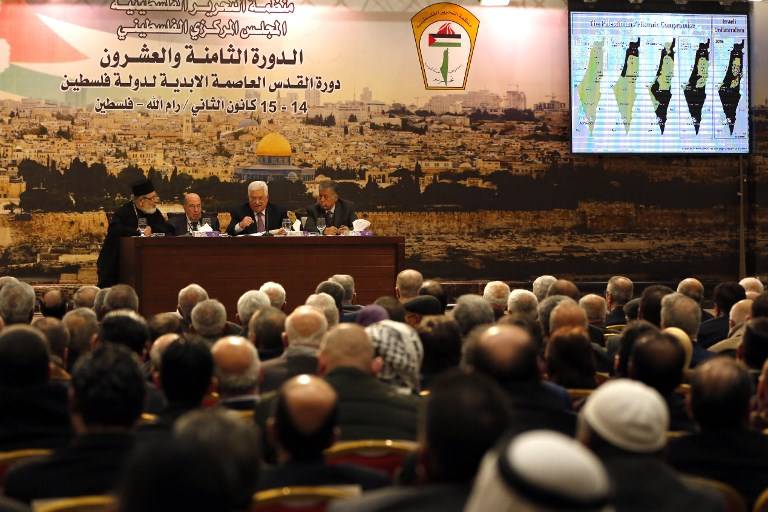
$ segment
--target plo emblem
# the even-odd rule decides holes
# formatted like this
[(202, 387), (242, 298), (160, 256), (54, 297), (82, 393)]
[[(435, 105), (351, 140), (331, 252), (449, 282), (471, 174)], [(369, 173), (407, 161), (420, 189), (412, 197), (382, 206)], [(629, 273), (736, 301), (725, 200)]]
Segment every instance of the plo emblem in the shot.
[(437, 3), (424, 8), (411, 18), (411, 23), (420, 61), (424, 83), (427, 90), (465, 90), (468, 79), (471, 61), (479, 27), (479, 20), (469, 11), (463, 7), (452, 3)]

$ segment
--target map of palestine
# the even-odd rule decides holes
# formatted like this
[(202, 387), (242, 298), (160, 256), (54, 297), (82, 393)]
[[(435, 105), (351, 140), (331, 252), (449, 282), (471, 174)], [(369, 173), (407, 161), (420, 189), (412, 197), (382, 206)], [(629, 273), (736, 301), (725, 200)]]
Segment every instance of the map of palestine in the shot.
[(661, 133), (664, 134), (667, 118), (668, 107), (672, 98), (671, 87), (672, 78), (674, 74), (675, 38), (673, 38), (671, 43), (667, 43), (661, 51), (660, 61), (656, 75), (656, 79), (649, 88), (649, 91)]
[(702, 117), (702, 111), (706, 98), (706, 86), (708, 78), (709, 68), (709, 56), (710, 40), (708, 39), (706, 43), (700, 43), (697, 51), (693, 68), (687, 84), (684, 89), (684, 94), (693, 123), (696, 134), (698, 135), (700, 128)]
[(580, 101), (586, 117), (589, 129), (591, 135), (596, 121), (598, 105), (601, 97), (600, 84), (603, 78), (604, 60), (603, 55), (604, 41), (597, 41), (591, 46), (588, 65), (581, 83), (578, 88)]
[(735, 43), (730, 53), (729, 65), (722, 83), (719, 88), (719, 94), (722, 105), (728, 124), (731, 136), (733, 135), (737, 114), (737, 110), (741, 97), (741, 84), (743, 61), (743, 52), (745, 43), (743, 39), (741, 43)]
[(623, 68), (620, 77), (614, 86), (614, 94), (617, 105), (622, 118), (626, 133), (629, 134), (631, 126), (634, 106), (636, 95), (636, 85), (639, 69), (639, 55), (640, 39), (639, 36), (636, 42), (630, 42), (626, 52)]

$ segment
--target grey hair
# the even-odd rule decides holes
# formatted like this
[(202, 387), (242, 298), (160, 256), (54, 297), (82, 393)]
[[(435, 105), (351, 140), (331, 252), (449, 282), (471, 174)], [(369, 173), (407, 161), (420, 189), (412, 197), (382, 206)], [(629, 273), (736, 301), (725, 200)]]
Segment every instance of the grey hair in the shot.
[(251, 317), (256, 311), (268, 306), (270, 306), (270, 299), (268, 295), (262, 291), (254, 290), (249, 290), (239, 297), (237, 304), (237, 314), (242, 325), (247, 325)]
[(62, 321), (70, 334), (70, 346), (75, 348), (81, 354), (88, 351), (93, 335), (98, 333), (99, 327), (98, 320), (96, 314), (92, 309), (84, 307), (79, 307), (65, 314)]
[[(295, 328), (293, 324), (296, 317), (295, 315), (298, 310), (301, 314), (300, 310), (301, 306), (285, 319), (285, 333), (290, 345), (301, 345), (319, 348), (324, 335), (328, 331), (331, 326), (327, 320), (328, 315), (326, 309), (321, 309), (317, 306), (309, 303), (309, 298), (306, 305), (312, 311), (319, 313), (321, 321), (318, 329), (308, 335), (301, 335)], [(315, 297), (322, 300), (321, 294), (327, 296), (330, 301), (325, 300), (327, 309), (331, 303), (338, 319), (338, 312), (332, 298), (328, 295), (323, 293), (310, 296), (310, 298)]]
[(323, 292), (318, 294), (313, 294), (308, 297), (305, 304), (316, 308), (323, 314), (327, 323), (327, 328), (329, 329), (336, 326), (339, 322), (339, 311), (333, 298), (328, 294)]
[(83, 292), (90, 291), (95, 291), (94, 296), (94, 300), (100, 289), (96, 286), (90, 285), (85, 285), (78, 288), (73, 297), (73, 300), (76, 307), (91, 307), (85, 303), (82, 298)]
[(487, 283), (483, 292), (483, 298), (494, 307), (498, 309), (502, 309), (506, 308), (509, 295), (510, 295), (510, 287), (502, 281), (492, 281)]
[(511, 314), (517, 314), (534, 321), (538, 318), (538, 313), (537, 309), (539, 302), (534, 293), (524, 289), (516, 289), (511, 291), (507, 303), (507, 311)]
[(343, 274), (335, 274), (328, 279), (341, 285), (344, 289), (344, 301), (351, 301), (355, 293), (355, 286), (354, 279), (351, 275)]
[(543, 275), (536, 278), (533, 283), (532, 288), (533, 292), (536, 297), (538, 302), (541, 303), (546, 296), (549, 289), (553, 283), (557, 280), (555, 276), (549, 275)]
[(219, 392), (230, 396), (244, 394), (252, 391), (259, 384), (261, 373), (261, 364), (258, 353), (255, 347), (250, 341), (243, 344), (247, 346), (252, 357), (251, 363), (246, 370), (236, 373), (223, 372), (217, 365), (213, 368), (218, 381)]
[(247, 191), (249, 195), (252, 191), (259, 190), (264, 190), (265, 194), (269, 195), (268, 187), (267, 183), (263, 181), (253, 181), (249, 183)]
[(604, 298), (596, 294), (587, 294), (580, 299), (578, 304), (586, 313), (589, 322), (598, 321), (602, 322), (605, 321), (607, 310), (607, 305)]
[(663, 297), (661, 303), (661, 328), (678, 327), (688, 335), (692, 342), (696, 341), (698, 335), (701, 319), (701, 308), (697, 302), (684, 294), (675, 292), (677, 293), (668, 294)]
[(0, 291), (0, 314), (7, 324), (16, 323), (28, 323), (34, 311), (35, 301), (35, 294), (34, 290), (28, 283), (21, 281), (6, 283)]
[(276, 282), (269, 281), (262, 284), (259, 290), (268, 296), (271, 306), (281, 309), (285, 303), (286, 299), (286, 290), (282, 285)]
[(553, 310), (562, 302), (571, 302), (576, 305), (578, 303), (569, 297), (562, 295), (554, 295), (545, 298), (545, 299), (539, 302), (538, 309), (539, 321), (542, 328), (542, 332), (545, 337), (548, 337), (550, 333), (550, 316)]
[(622, 276), (612, 276), (607, 283), (606, 293), (610, 294), (613, 300), (616, 305), (623, 305), (627, 302), (632, 299), (633, 293), (633, 283), (629, 278)]
[(199, 303), (192, 309), (191, 318), (192, 325), (196, 333), (204, 337), (209, 337), (216, 336), (221, 334), (226, 323), (226, 310), (223, 304), (219, 301), (215, 299), (208, 299)]
[(192, 283), (180, 290), (178, 296), (178, 304), (179, 312), (184, 320), (189, 321), (192, 310), (197, 304), (209, 298), (207, 291), (200, 285)]
[(466, 294), (459, 297), (452, 312), (454, 320), (458, 323), (463, 336), (468, 334), (473, 328), (486, 323), (493, 323), (496, 319), (491, 305), (483, 298), (477, 295), (470, 294)]

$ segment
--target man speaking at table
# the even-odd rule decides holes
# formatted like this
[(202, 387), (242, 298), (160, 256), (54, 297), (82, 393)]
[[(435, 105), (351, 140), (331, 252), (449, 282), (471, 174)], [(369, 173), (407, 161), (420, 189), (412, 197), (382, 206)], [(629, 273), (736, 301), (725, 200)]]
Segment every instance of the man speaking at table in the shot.
[[(149, 236), (153, 233), (173, 234), (173, 227), (168, 224), (164, 216), (157, 207), (160, 198), (151, 181), (144, 179), (132, 186), (133, 199), (116, 210), (110, 219), (107, 233), (97, 261), (98, 285), (101, 289), (118, 283), (119, 273), (119, 264), (120, 238), (140, 235)], [(139, 218), (146, 222), (146, 227), (139, 231)]]
[(351, 202), (338, 197), (337, 190), (337, 185), (332, 179), (319, 183), (318, 203), (307, 208), (309, 222), (312, 226), (316, 226), (317, 220), (324, 217), (326, 225), (324, 235), (334, 235), (347, 233), (352, 226), (353, 221), (357, 219)]
[(226, 232), (231, 236), (260, 233), (267, 232), (271, 234), (284, 234), (281, 228), (282, 220), (287, 217), (286, 209), (270, 202), (267, 183), (261, 181), (255, 181), (248, 184), (248, 202), (231, 211), (231, 221)]
[(219, 223), (216, 215), (204, 216), (200, 196), (195, 193), (185, 193), (183, 207), (184, 211), (184, 215), (177, 215), (173, 217), (169, 217), (168, 222), (174, 229), (175, 235), (188, 235), (200, 230), (204, 225), (202, 221), (204, 217), (209, 218), (210, 224), (210, 228), (214, 231), (219, 231)]

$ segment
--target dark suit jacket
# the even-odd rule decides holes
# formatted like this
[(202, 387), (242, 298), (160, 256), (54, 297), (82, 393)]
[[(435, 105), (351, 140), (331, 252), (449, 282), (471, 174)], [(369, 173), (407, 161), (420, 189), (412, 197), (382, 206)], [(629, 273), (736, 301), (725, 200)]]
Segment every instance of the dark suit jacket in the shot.
[[(187, 235), (189, 233), (186, 214), (179, 214), (175, 215), (169, 215), (168, 224), (172, 226), (176, 236)], [(218, 218), (216, 214), (203, 213), (201, 217), (200, 226), (202, 228), (202, 218), (210, 218), (211, 222), (211, 228), (215, 231), (220, 231), (220, 227)]]
[(670, 464), (681, 472), (721, 481), (729, 484), (739, 491), (746, 499), (749, 511), (758, 496), (768, 485), (768, 437), (759, 432), (745, 429), (706, 431), (670, 440), (667, 452), (667, 458)]
[[(231, 220), (226, 232), (231, 236), (246, 234), (252, 234), (257, 233), (257, 224), (254, 212), (247, 202), (230, 212), (231, 216)], [(270, 201), (265, 209), (265, 227), (267, 231), (281, 228), (283, 218), (287, 218), (286, 209), (271, 202)], [(235, 227), (243, 218), (249, 216), (255, 221), (251, 225), (238, 233), (235, 231)]]
[(552, 383), (543, 381), (530, 381), (528, 382), (519, 382), (501, 383), (502, 387), (509, 397), (515, 413), (510, 432), (515, 434), (538, 429), (547, 429), (557, 431), (569, 436), (574, 436), (576, 428), (576, 415), (572, 409), (571, 401), (566, 391), (561, 387)]
[(677, 473), (654, 455), (627, 453), (611, 447), (604, 447), (596, 451), (612, 481), (615, 497), (615, 512), (673, 512), (690, 511), (705, 512), (724, 511), (724, 505), (719, 497), (703, 493), (686, 486)]
[(91, 434), (76, 437), (71, 444), (58, 450), (50, 457), (43, 460), (18, 466), (7, 473), (4, 494), (20, 501), (27, 502), (37, 499), (102, 494), (106, 494), (115, 488), (121, 473), (123, 465), (134, 445), (134, 435), (127, 433)]
[(394, 487), (369, 493), (359, 498), (333, 501), (328, 508), (329, 512), (388, 512), (392, 511), (405, 512), (462, 512), (469, 495), (471, 488), (470, 484), (464, 483), (457, 483), (453, 484), (431, 484), (421, 487)]
[(262, 490), (295, 486), (359, 485), (364, 491), (381, 488), (392, 484), (386, 474), (366, 468), (348, 464), (332, 465), (326, 465), (323, 459), (299, 462), (294, 461), (269, 468), (263, 471), (257, 489)]
[(264, 393), (278, 389), (284, 382), (297, 375), (304, 374), (317, 374), (317, 368), (318, 362), (317, 355), (312, 355), (303, 351), (297, 351), (295, 347), (288, 347), (280, 357), (265, 362), (261, 365), (263, 378), (260, 388), (261, 392)]
[(626, 316), (623, 310), (623, 306), (617, 306), (608, 313), (605, 324), (607, 326), (626, 324)]
[[(98, 284), (100, 288), (109, 287), (118, 283), (120, 238), (137, 235), (138, 217), (132, 202), (128, 202), (116, 210), (110, 219), (106, 237), (97, 260)], [(173, 234), (173, 227), (166, 222), (159, 209), (150, 215), (138, 212), (139, 216), (147, 219), (148, 226), (151, 227), (153, 233), (160, 233)]]
[(716, 343), (725, 339), (728, 337), (729, 325), (729, 316), (726, 314), (701, 323), (697, 339), (697, 342), (702, 348), (707, 349)]
[(30, 448), (57, 448), (68, 443), (72, 435), (71, 430), (68, 404), (67, 387), (57, 383), (48, 383), (42, 386), (22, 388), (10, 388), (0, 387), (0, 451), (6, 451)]
[[(346, 226), (351, 229), (353, 221), (358, 219), (354, 211), (352, 202), (339, 198), (336, 203), (334, 210), (333, 221), (333, 226), (337, 227)], [(307, 225), (312, 229), (306, 228), (310, 231), (316, 229), (316, 222), (319, 217), (324, 217), (324, 212), (318, 203), (307, 208), (308, 216)]]

